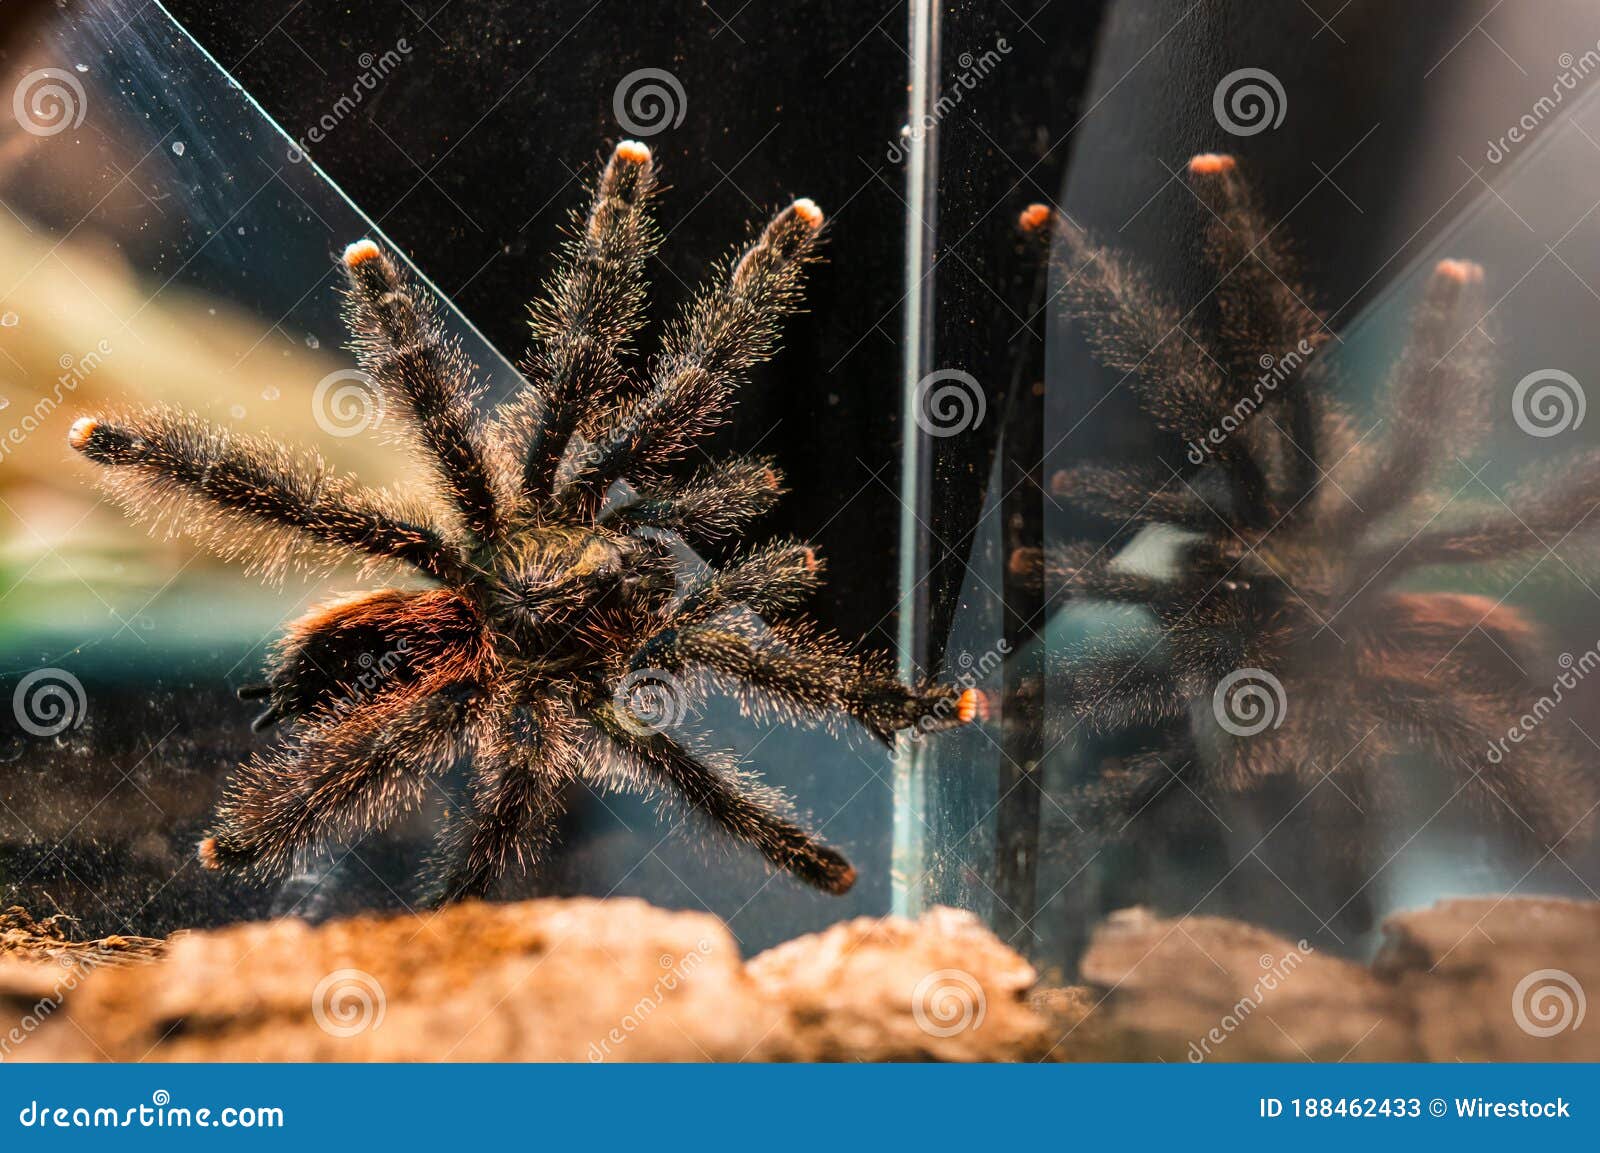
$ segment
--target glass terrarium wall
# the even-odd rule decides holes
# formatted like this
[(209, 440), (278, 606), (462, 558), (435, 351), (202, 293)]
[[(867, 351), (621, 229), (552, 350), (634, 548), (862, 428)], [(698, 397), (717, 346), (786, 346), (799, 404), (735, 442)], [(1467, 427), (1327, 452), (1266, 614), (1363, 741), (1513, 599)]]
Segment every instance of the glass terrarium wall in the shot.
[[(792, 491), (760, 533), (816, 541), (830, 581), (812, 609), (822, 625), (881, 648), (894, 644), (897, 410), (904, 201), (900, 173), (882, 154), (904, 117), (905, 24), (826, 4), (716, 17), (697, 3), (630, 11), (626, 44), (590, 4), (475, 4), (428, 21), (407, 6), (174, 4), (101, 1), (4, 6), (6, 105), (0, 224), (9, 249), (0, 328), (6, 581), (0, 637), (6, 699), (38, 702), (36, 714), (7, 709), (0, 795), (0, 902), (71, 913), (87, 931), (148, 933), (288, 910), (309, 915), (414, 902), (414, 870), (445, 797), (391, 835), (345, 846), (286, 887), (255, 889), (201, 873), (192, 855), (228, 771), (273, 738), (254, 736), (233, 688), (258, 678), (266, 647), (284, 622), (331, 593), (371, 586), (354, 571), (264, 588), (185, 541), (128, 525), (64, 441), (81, 410), (156, 402), (189, 407), (222, 426), (307, 444), (373, 484), (406, 483), (412, 475), (388, 445), (356, 428), (376, 421), (339, 326), (335, 254), (358, 235), (386, 236), (440, 292), (448, 318), (500, 397), (515, 383), (506, 359), (526, 344), (526, 310), (603, 146), (626, 134), (649, 140), (669, 186), (659, 209), (666, 245), (651, 265), (653, 321), (668, 321), (746, 226), (795, 196), (811, 195), (829, 212), (831, 246), (812, 278), (809, 311), (787, 325), (782, 356), (761, 368), (709, 450), (771, 453)], [(786, 791), (857, 867), (861, 881), (844, 900), (818, 895), (724, 845), (695, 821), (660, 821), (649, 800), (578, 792), (547, 870), (505, 892), (631, 896), (719, 913), (751, 950), (853, 913), (888, 911), (894, 776), (889, 752), (858, 734), (775, 733), (715, 704), (700, 721)], [(333, 182), (362, 190), (359, 211)]]
[[(926, 295), (927, 339), (908, 383), (925, 431), (908, 492), (926, 532), (908, 594), (920, 599), (921, 651), (986, 688), (990, 722), (912, 750), (904, 840), (918, 852), (908, 902), (970, 904), (1033, 957), (1069, 970), (1092, 924), (1117, 907), (1242, 917), (1335, 951), (1362, 953), (1387, 912), (1462, 893), (1594, 893), (1593, 807), (1600, 778), (1592, 683), (1600, 621), (1592, 534), (1594, 425), (1584, 420), (1599, 278), (1600, 147), (1595, 90), (1600, 17), (1589, 4), (1542, 5), (1539, 14), (1464, 4), (1414, 15), (1377, 2), (1339, 8), (1111, 3), (1098, 25), (1005, 33), (1021, 51), (974, 77), (995, 20), (963, 4), (930, 9), (941, 47), (934, 81), (965, 96), (936, 114), (937, 268)], [(1018, 232), (1018, 214), (1036, 201), (1068, 219), (1044, 256)], [(1247, 181), (1261, 225), (1229, 207), (1236, 180)]]

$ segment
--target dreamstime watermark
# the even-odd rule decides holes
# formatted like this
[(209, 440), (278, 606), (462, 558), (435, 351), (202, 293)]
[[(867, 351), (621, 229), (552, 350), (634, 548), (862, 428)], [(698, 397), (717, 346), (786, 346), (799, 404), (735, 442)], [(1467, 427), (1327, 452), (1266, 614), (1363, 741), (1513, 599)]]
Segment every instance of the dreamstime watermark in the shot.
[(661, 68), (643, 68), (631, 72), (620, 80), (613, 93), (613, 112), (619, 126), (635, 137), (649, 137), (681, 125), (686, 115), (687, 99), (683, 85), (673, 73)]
[(1514, 389), (1512, 400), (1513, 418), (1520, 429), (1529, 435), (1539, 438), (1548, 438), (1581, 426), (1586, 412), (1586, 393), (1581, 383), (1570, 373), (1557, 369), (1539, 369), (1524, 376)]
[(899, 164), (906, 159), (908, 145), (921, 140), (962, 103), (966, 93), (971, 91), (997, 67), (1003, 57), (1010, 54), (1012, 48), (1004, 37), (996, 37), (995, 46), (975, 56), (972, 52), (961, 52), (956, 61), (961, 71), (947, 84), (942, 87), (932, 109), (919, 119), (904, 126), (898, 139), (890, 142), (886, 151), (886, 158), (890, 163)]
[(373, 975), (357, 968), (344, 968), (332, 972), (320, 980), (313, 991), (311, 1005), (313, 1018), (323, 1031), (334, 1037), (347, 1038), (380, 1028), (386, 1014), (386, 996), (381, 984)]
[(329, 374), (319, 381), (312, 393), (312, 414), (318, 426), (330, 436), (341, 438), (352, 437), (381, 426), (385, 413), (384, 399), (380, 389), (370, 375), (359, 369), (342, 369)]
[(621, 725), (636, 735), (645, 736), (657, 734), (675, 727), (682, 721), (688, 706), (688, 692), (681, 681), (666, 671), (655, 668), (643, 668), (631, 671), (619, 679), (613, 692), (613, 700)]
[(0, 435), (0, 459), (4, 459), (18, 448), (61, 407), (68, 395), (74, 393), (80, 384), (97, 370), (113, 350), (109, 341), (102, 339), (88, 352), (77, 358), (65, 353), (58, 358), (58, 366), (62, 369), (51, 392), (39, 398), (32, 408), (24, 413), (19, 421)]
[(939, 369), (923, 377), (914, 388), (915, 415), (916, 423), (928, 435), (942, 438), (956, 435), (981, 425), (987, 410), (987, 400), (983, 389), (975, 377), (960, 369)]
[(1519, 745), (1538, 728), (1563, 701), (1567, 692), (1572, 691), (1596, 669), (1600, 667), (1600, 640), (1575, 659), (1570, 653), (1562, 653), (1557, 662), (1564, 671), (1552, 682), (1549, 692), (1544, 694), (1508, 728), (1504, 736), (1492, 740), (1488, 745), (1487, 760), (1492, 765), (1499, 765), (1509, 752), (1509, 745)]
[(1559, 969), (1547, 968), (1532, 971), (1519, 981), (1512, 994), (1512, 1015), (1518, 1026), (1528, 1035), (1547, 1038), (1568, 1030), (1575, 1031), (1580, 1027), (1586, 1013), (1586, 997), (1582, 985), (1571, 973)]
[(1563, 102), (1567, 93), (1575, 91), (1580, 81), (1586, 80), (1600, 68), (1600, 40), (1576, 58), (1571, 52), (1562, 52), (1556, 60), (1562, 70), (1551, 84), (1551, 95), (1541, 97), (1497, 139), (1487, 141), (1486, 160), (1496, 166), (1507, 159), (1517, 146), (1528, 141)]
[(968, 651), (960, 652), (955, 662), (960, 671), (951, 678), (952, 689), (960, 690), (942, 697), (911, 729), (911, 740), (919, 741), (928, 735), (951, 727), (954, 714), (958, 714), (966, 690), (975, 689), (978, 684), (991, 678), (1014, 649), (1008, 640), (1001, 639), (992, 648), (977, 656)]
[(111, 957), (111, 951), (102, 944), (90, 951), (73, 955), (64, 954), (58, 959), (66, 971), (49, 992), (38, 1000), (4, 1033), (0, 1035), (0, 1062), (5, 1061), (45, 1023), (49, 1017), (63, 1006), (67, 997), (92, 971)]
[(411, 649), (409, 638), (400, 638), (393, 647), (375, 657), (371, 652), (363, 652), (357, 657), (356, 664), (360, 671), (344, 685), (344, 691), (329, 704), (328, 711), (334, 718), (342, 718), (352, 713), (386, 685), (395, 669), (410, 655)]
[(1261, 954), (1258, 963), (1263, 972), (1253, 985), (1211, 1029), (1197, 1041), (1191, 1041), (1187, 1057), (1191, 1063), (1202, 1063), (1235, 1032), (1242, 1026), (1251, 1014), (1262, 1006), (1267, 995), (1277, 990), (1314, 950), (1307, 940), (1302, 939), (1279, 959), (1268, 952)]
[(300, 163), (309, 152), (310, 145), (320, 144), (361, 106), (367, 96), (401, 64), (409, 57), (413, 50), (404, 37), (397, 39), (394, 47), (377, 56), (369, 52), (362, 53), (357, 61), (362, 70), (347, 92), (338, 99), (289, 149), (288, 158), (292, 163)]
[(48, 667), (32, 671), (20, 679), (13, 693), (13, 714), (21, 728), (35, 737), (55, 737), (69, 730), (81, 727), (87, 715), (87, 699), (82, 683), (71, 673), (60, 668)]
[(1219, 81), (1213, 92), (1213, 113), (1219, 125), (1230, 134), (1243, 137), (1252, 136), (1281, 125), (1287, 113), (1287, 98), (1282, 84), (1275, 75), (1265, 69), (1246, 67), (1230, 72)]
[(599, 1041), (591, 1043), (587, 1054), (590, 1063), (602, 1063), (611, 1055), (613, 1048), (622, 1046), (664, 1003), (667, 997), (683, 985), (711, 952), (712, 946), (710, 940), (702, 939), (696, 943), (695, 950), (679, 958), (667, 953), (660, 955), (659, 964), (666, 971), (656, 979), (648, 993), (639, 999), (614, 1027)]
[(87, 97), (82, 83), (71, 73), (61, 68), (49, 67), (31, 71), (20, 80), (13, 94), (12, 109), (17, 122), (27, 133), (42, 137), (53, 136), (82, 124), (87, 112)]
[(1219, 725), (1234, 736), (1252, 737), (1270, 728), (1280, 728), (1287, 713), (1286, 693), (1282, 682), (1272, 673), (1260, 668), (1250, 667), (1232, 671), (1218, 683), (1213, 695), (1213, 713)]
[(1275, 357), (1269, 353), (1262, 355), (1258, 362), (1262, 370), (1250, 392), (1240, 397), (1221, 420), (1199, 439), (1190, 441), (1186, 455), (1191, 464), (1201, 465), (1237, 430), (1247, 423), (1284, 381), (1290, 378), (1316, 350), (1308, 339), (1302, 338), (1294, 348), (1282, 356)]
[(981, 1027), (986, 1014), (986, 996), (981, 983), (971, 974), (961, 969), (942, 969), (926, 974), (912, 990), (911, 1003), (913, 1018), (920, 1029), (931, 1037), (946, 1038)]

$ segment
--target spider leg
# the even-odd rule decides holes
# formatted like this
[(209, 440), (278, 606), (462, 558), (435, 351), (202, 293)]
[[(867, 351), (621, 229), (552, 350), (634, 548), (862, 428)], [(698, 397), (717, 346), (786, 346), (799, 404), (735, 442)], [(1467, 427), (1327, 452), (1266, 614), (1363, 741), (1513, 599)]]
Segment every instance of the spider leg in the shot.
[(1600, 454), (1592, 453), (1561, 462), (1559, 471), (1550, 477), (1530, 476), (1512, 489), (1503, 505), (1440, 527), (1430, 528), (1406, 540), (1391, 540), (1364, 548), (1354, 559), (1347, 580), (1358, 588), (1379, 573), (1390, 581), (1413, 569), (1431, 566), (1504, 562), (1529, 551), (1553, 548), (1581, 533), (1586, 539), (1600, 528), (1600, 517), (1593, 515), (1600, 506)]
[(1233, 156), (1202, 153), (1191, 158), (1186, 169), (1193, 188), (1208, 210), (1205, 248), (1222, 277), (1216, 288), (1221, 324), (1222, 346), (1228, 350), (1232, 372), (1241, 380), (1249, 380), (1261, 373), (1263, 356), (1275, 361), (1294, 353), (1308, 357), (1327, 337), (1320, 315), (1306, 303), (1306, 292), (1294, 280), (1291, 260), (1258, 208)]
[(372, 699), (351, 713), (333, 712), (307, 723), (303, 734), (283, 748), (255, 756), (234, 774), (218, 807), (216, 829), (199, 844), (199, 856), (205, 867), (269, 878), (282, 876), (301, 854), (317, 846), (383, 827), (420, 801), (426, 781), (447, 771), (458, 759), (472, 751), (476, 725), (475, 691), (468, 683), (441, 684), (438, 677), (410, 685), (402, 685)]
[[(1085, 232), (1064, 214), (1035, 204), (1022, 213), (1021, 224), (1029, 232), (1052, 226), (1062, 284), (1058, 294), (1064, 313), (1082, 322), (1086, 341), (1104, 366), (1123, 375), (1133, 387), (1142, 406), (1160, 427), (1193, 443), (1205, 443), (1229, 415), (1233, 403), (1226, 377), (1211, 352), (1183, 329), (1185, 316), (1148, 286), (1138, 272), (1114, 253), (1090, 241)], [(1247, 506), (1265, 486), (1260, 467), (1235, 435), (1215, 444), (1215, 459), (1226, 469), (1236, 491)]]
[(1151, 726), (1188, 716), (1189, 700), (1169, 669), (1153, 654), (1130, 653), (1120, 647), (1097, 642), (1085, 646), (1067, 662), (1061, 676), (1067, 707), (1093, 732), (1110, 733), (1135, 726)]
[(1058, 471), (1051, 478), (1051, 494), (1085, 511), (1118, 523), (1122, 527), (1156, 523), (1172, 524), (1197, 529), (1213, 528), (1217, 517), (1182, 479), (1169, 473), (1164, 481), (1155, 469), (1108, 466), (1089, 463), (1081, 463)]
[(437, 905), (467, 897), (484, 897), (503, 873), (513, 866), (525, 872), (537, 866), (551, 848), (555, 825), (564, 810), (563, 788), (578, 777), (576, 724), (567, 702), (547, 695), (529, 696), (526, 704), (501, 704), (476, 752), (469, 788), (470, 809), (463, 818), (452, 820), (441, 832), (439, 848), (428, 870), (426, 890), (430, 903)]
[(883, 659), (853, 657), (835, 637), (795, 625), (770, 625), (754, 636), (734, 623), (687, 624), (663, 630), (643, 646), (632, 662), (636, 668), (656, 661), (670, 669), (692, 665), (709, 671), (720, 686), (735, 696), (746, 714), (794, 723), (818, 723), (840, 713), (858, 720), (882, 741), (891, 742), (896, 731), (914, 727), (933, 732), (975, 720), (984, 705), (977, 690), (930, 684), (906, 686)]
[(739, 533), (748, 522), (770, 510), (784, 492), (781, 477), (767, 457), (737, 457), (702, 470), (683, 484), (654, 486), (635, 500), (606, 510), (600, 522), (621, 527), (651, 527), (702, 539), (715, 539)]
[(1349, 532), (1372, 524), (1414, 498), (1442, 459), (1469, 452), (1481, 437), (1486, 424), (1490, 385), (1489, 340), (1480, 326), (1483, 315), (1482, 268), (1468, 261), (1444, 260), (1436, 266), (1413, 318), (1411, 336), (1388, 382), (1389, 409), (1386, 434), (1372, 453), (1350, 499), (1337, 507), (1336, 528)]
[(793, 540), (772, 543), (750, 551), (723, 568), (713, 571), (690, 587), (672, 619), (675, 626), (705, 622), (724, 611), (741, 605), (760, 615), (781, 614), (794, 609), (821, 584), (823, 563), (812, 546)]
[(1220, 374), (1204, 349), (1190, 342), (1181, 329), (1183, 318), (1174, 306), (1158, 296), (1133, 268), (1114, 253), (1090, 241), (1086, 233), (1062, 213), (1035, 214), (1036, 205), (1023, 215), (1036, 228), (1053, 221), (1055, 241), (1064, 260), (1060, 298), (1068, 315), (1085, 322), (1086, 338), (1103, 365), (1128, 377), (1148, 411), (1164, 428), (1188, 438), (1202, 437), (1222, 412), (1224, 397)]
[(1568, 832), (1571, 812), (1583, 813), (1588, 806), (1582, 776), (1557, 740), (1555, 724), (1532, 728), (1528, 740), (1506, 746), (1496, 757), (1491, 743), (1509, 729), (1504, 697), (1470, 692), (1425, 677), (1424, 661), (1418, 660), (1406, 666), (1391, 668), (1383, 679), (1368, 682), (1368, 705), (1403, 739), (1428, 754), (1439, 767), (1459, 778), (1466, 801), (1501, 819), (1512, 816), (1542, 848), (1555, 847)]
[(1222, 345), (1240, 397), (1250, 396), (1261, 408), (1288, 408), (1287, 429), (1279, 430), (1264, 421), (1251, 421), (1240, 434), (1256, 442), (1255, 454), (1259, 460), (1267, 451), (1265, 442), (1287, 439), (1292, 443), (1277, 446), (1290, 478), (1277, 513), (1296, 505), (1318, 480), (1318, 467), (1329, 447), (1303, 366), (1328, 337), (1320, 315), (1306, 303), (1306, 290), (1294, 280), (1293, 263), (1257, 206), (1233, 156), (1204, 153), (1191, 158), (1187, 167), (1191, 184), (1208, 211), (1205, 248), (1221, 276), (1216, 288)]
[(773, 867), (790, 873), (817, 888), (833, 894), (845, 894), (855, 883), (856, 872), (846, 859), (786, 816), (787, 803), (782, 794), (749, 778), (726, 756), (698, 755), (664, 734), (639, 731), (613, 702), (606, 701), (596, 706), (590, 715), (596, 727), (626, 759), (630, 768), (614, 768), (612, 775), (645, 782), (661, 781), (693, 808), (762, 854)]
[(95, 463), (107, 467), (105, 485), (131, 513), (186, 530), (229, 559), (241, 559), (250, 569), (277, 575), (295, 558), (334, 564), (353, 549), (370, 557), (403, 562), (447, 582), (461, 575), (460, 556), (452, 542), (419, 511), (405, 508), (386, 495), (361, 488), (350, 478), (334, 474), (316, 453), (292, 451), (266, 438), (239, 435), (209, 426), (197, 416), (168, 408), (150, 408), (117, 417), (80, 417), (69, 433), (69, 445)]
[(478, 389), (471, 364), (456, 339), (447, 334), (432, 305), (374, 242), (362, 239), (346, 248), (342, 260), (347, 275), (346, 314), (358, 362), (386, 400), (409, 418), (432, 461), (439, 486), (462, 515), (476, 539), (487, 543), (499, 539), (500, 526), (491, 465), (491, 449), (474, 402)]
[(1015, 549), (1008, 562), (1011, 571), (1031, 588), (1040, 589), (1053, 599), (1077, 600), (1103, 600), (1133, 604), (1147, 604), (1167, 598), (1172, 592), (1171, 583), (1139, 572), (1114, 567), (1115, 553), (1109, 546), (1084, 541)]
[(780, 320), (798, 308), (803, 267), (814, 258), (824, 215), (811, 200), (799, 200), (777, 215), (737, 260), (722, 287), (702, 293), (667, 334), (647, 390), (598, 429), (590, 458), (559, 492), (564, 509), (592, 512), (611, 483), (628, 473), (647, 485), (719, 422), (744, 371), (769, 357), (775, 348)]
[(536, 509), (550, 496), (563, 455), (574, 433), (589, 430), (604, 406), (628, 386), (618, 358), (644, 318), (644, 266), (659, 240), (648, 211), (657, 184), (650, 149), (636, 141), (619, 141), (595, 186), (591, 205), (565, 249), (565, 260), (531, 310), (534, 347), (523, 365), (529, 386), (503, 413), (502, 422), (522, 468), (520, 483), (524, 499)]

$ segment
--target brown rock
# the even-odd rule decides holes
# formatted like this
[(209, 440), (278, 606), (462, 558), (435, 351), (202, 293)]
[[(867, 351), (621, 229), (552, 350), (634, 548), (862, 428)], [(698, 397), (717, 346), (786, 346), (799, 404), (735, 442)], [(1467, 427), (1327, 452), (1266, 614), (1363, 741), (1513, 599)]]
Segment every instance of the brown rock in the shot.
[(1038, 1060), (1052, 1043), (1046, 1018), (1028, 1004), (1027, 995), (1037, 979), (1034, 970), (967, 912), (936, 907), (919, 920), (858, 918), (774, 948), (750, 961), (747, 971), (761, 992), (787, 1010), (781, 1046), (786, 1059), (828, 1061), (975, 1061)]
[(360, 917), (313, 927), (294, 919), (185, 935), (160, 965), (99, 973), (69, 1000), (64, 1018), (47, 1023), (23, 1057), (195, 1060), (739, 1060), (754, 1050), (776, 1018), (744, 978), (737, 948), (721, 922), (707, 915), (663, 912), (636, 900), (572, 900), (500, 905), (465, 903), (430, 916)]
[(1092, 1028), (1076, 1049), (1111, 1050), (1097, 1054), (1115, 1059), (1214, 1060), (1401, 1060), (1413, 1054), (1412, 1043), (1383, 983), (1361, 965), (1320, 953), (1307, 942), (1289, 942), (1266, 931), (1238, 922), (1208, 916), (1169, 920), (1137, 908), (1116, 913), (1096, 929), (1081, 966), (1083, 977), (1104, 998), (1085, 1020)]
[(1417, 1046), (1423, 1059), (1506, 1061), (1600, 1060), (1600, 1021), (1587, 1018), (1587, 995), (1600, 991), (1600, 904), (1556, 899), (1479, 899), (1444, 900), (1428, 909), (1399, 913), (1385, 921), (1385, 942), (1373, 966), (1413, 1011)]

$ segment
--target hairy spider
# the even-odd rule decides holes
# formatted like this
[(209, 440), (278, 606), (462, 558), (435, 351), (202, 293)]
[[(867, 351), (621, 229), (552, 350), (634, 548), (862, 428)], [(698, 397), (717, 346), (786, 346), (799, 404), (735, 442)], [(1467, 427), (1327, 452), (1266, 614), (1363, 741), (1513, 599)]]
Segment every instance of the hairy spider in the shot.
[(736, 693), (744, 709), (798, 723), (853, 717), (887, 742), (898, 729), (962, 723), (977, 711), (976, 697), (942, 685), (902, 685), (885, 654), (859, 655), (793, 611), (819, 583), (821, 564), (812, 548), (791, 540), (749, 550), (722, 569), (686, 575), (681, 540), (737, 536), (784, 491), (770, 459), (737, 456), (675, 480), (670, 469), (724, 414), (745, 371), (773, 353), (780, 320), (798, 307), (803, 267), (815, 257), (824, 214), (805, 198), (786, 207), (669, 328), (658, 355), (636, 367), (630, 347), (644, 320), (644, 265), (659, 241), (648, 212), (657, 181), (649, 148), (630, 140), (617, 144), (532, 317), (524, 387), (491, 421), (479, 416), (474, 370), (425, 297), (370, 239), (345, 249), (346, 313), (359, 363), (390, 411), (404, 416), (403, 443), (431, 468), (434, 504), (364, 489), (311, 453), (213, 428), (192, 414), (161, 408), (77, 420), (69, 444), (106, 470), (105, 484), (130, 512), (187, 532), (260, 570), (354, 558), (371, 567), (420, 571), (436, 587), (374, 591), (325, 605), (292, 625), (273, 651), (266, 682), (239, 693), (268, 703), (256, 726), (292, 723), (283, 745), (240, 766), (221, 799), (216, 828), (198, 847), (205, 866), (267, 878), (280, 876), (311, 851), (385, 825), (420, 802), (429, 783), (470, 759), (467, 817), (446, 819), (426, 874), (434, 901), (485, 893), (508, 866), (535, 867), (548, 850), (565, 788), (575, 782), (642, 789), (697, 810), (780, 868), (832, 894), (850, 889), (855, 869), (792, 818), (786, 797), (743, 772), (733, 757), (667, 731), (696, 696), (715, 685)]
[(1324, 322), (1289, 276), (1290, 264), (1255, 206), (1231, 156), (1205, 154), (1189, 161), (1188, 176), (1210, 215), (1204, 248), (1218, 270), (1216, 332), (1196, 337), (1184, 331), (1185, 314), (1153, 292), (1138, 271), (1045, 205), (1024, 210), (1020, 224), (1064, 255), (1062, 298), (1099, 360), (1124, 376), (1153, 422), (1187, 442), (1191, 470), (1084, 462), (1054, 474), (1052, 492), (1077, 508), (1168, 543), (1170, 564), (1135, 564), (1112, 543), (1075, 542), (1015, 551), (1009, 561), (1018, 577), (1042, 582), (1052, 601), (1096, 601), (1144, 608), (1161, 636), (1117, 627), (1071, 651), (1061, 681), (1078, 722), (1090, 733), (1152, 728), (1160, 734), (1119, 768), (1086, 785), (1076, 799), (1091, 829), (1118, 829), (1178, 776), (1201, 795), (1239, 794), (1279, 779), (1313, 786), (1328, 780), (1364, 813), (1389, 800), (1399, 755), (1420, 753), (1453, 775), (1461, 791), (1549, 848), (1571, 833), (1589, 788), (1563, 724), (1535, 725), (1519, 743), (1496, 742), (1539, 693), (1516, 664), (1533, 640), (1533, 624), (1513, 606), (1479, 595), (1404, 590), (1401, 583), (1421, 570), (1507, 561), (1600, 526), (1600, 455), (1576, 456), (1539, 484), (1527, 479), (1487, 508), (1438, 496), (1442, 470), (1472, 452), (1487, 429), (1491, 381), (1481, 267), (1459, 259), (1438, 262), (1417, 306), (1408, 343), (1387, 377), (1387, 418), (1363, 436), (1330, 395)]

